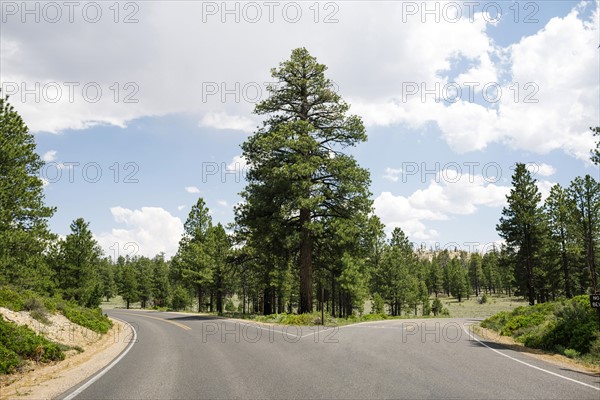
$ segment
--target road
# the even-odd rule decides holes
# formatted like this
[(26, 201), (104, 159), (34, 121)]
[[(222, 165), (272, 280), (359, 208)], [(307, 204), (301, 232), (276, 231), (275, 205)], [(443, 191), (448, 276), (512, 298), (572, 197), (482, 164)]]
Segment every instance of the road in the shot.
[[(336, 328), (322, 328), (269, 326), (240, 321), (188, 314), (118, 310), (106, 311), (111, 316), (128, 322), (136, 328), (137, 338), (123, 357), (100, 378), (92, 378), (92, 384), (84, 382), (65, 393), (59, 398), (97, 399), (361, 399), (388, 398), (417, 399), (600, 399), (600, 378), (548, 363), (525, 354), (500, 347), (482, 339), (475, 340), (470, 336), (468, 327), (473, 321), (461, 319), (396, 320), (372, 322)], [(130, 341), (132, 337), (117, 338)]]

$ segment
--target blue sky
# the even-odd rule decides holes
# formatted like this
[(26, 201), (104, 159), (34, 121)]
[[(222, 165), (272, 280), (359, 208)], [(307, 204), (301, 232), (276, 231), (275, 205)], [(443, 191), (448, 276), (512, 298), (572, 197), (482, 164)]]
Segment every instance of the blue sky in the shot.
[(598, 167), (590, 164), (587, 155), (594, 141), (587, 127), (600, 124), (600, 39), (598, 2), (551, 1), (541, 2), (481, 2), (458, 10), (456, 2), (428, 2), (428, 14), (420, 2), (275, 2), (272, 10), (262, 2), (227, 2), (229, 13), (223, 11), (222, 2), (119, 2), (117, 15), (113, 2), (77, 3), (69, 20), (69, 9), (28, 1), (28, 14), (19, 2), (2, 2), (0, 30), (0, 78), (3, 90), (35, 135), (39, 154), (49, 163), (42, 172), (47, 203), (59, 208), (49, 224), (56, 233), (67, 235), (72, 219), (85, 217), (107, 254), (174, 254), (188, 211), (200, 195), (206, 200), (216, 222), (230, 223), (244, 183), (240, 145), (261, 120), (251, 112), (257, 99), (265, 97), (270, 68), (288, 58), (292, 49), (303, 45), (329, 68), (327, 73), (351, 108), (366, 124), (369, 141), (349, 151), (371, 172), (374, 208), (389, 230), (399, 225), (415, 243), (468, 248), (500, 240), (495, 229), (509, 187), (514, 162), (529, 162), (544, 195), (555, 182), (566, 186), (573, 177), (589, 173), (600, 179)]

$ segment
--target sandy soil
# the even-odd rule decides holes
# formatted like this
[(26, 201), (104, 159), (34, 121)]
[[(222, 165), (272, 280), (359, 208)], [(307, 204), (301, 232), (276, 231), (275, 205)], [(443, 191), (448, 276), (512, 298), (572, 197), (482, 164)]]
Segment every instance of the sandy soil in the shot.
[(521, 343), (517, 342), (512, 338), (507, 336), (503, 336), (494, 331), (478, 326), (473, 326), (473, 332), (480, 336), (483, 340), (501, 344), (510, 349), (525, 353), (531, 356), (563, 367), (582, 372), (600, 376), (600, 366), (585, 364), (559, 354), (553, 354), (547, 353), (541, 350), (528, 348)]
[(65, 360), (57, 363), (44, 364), (28, 363), (20, 372), (9, 375), (0, 375), (0, 399), (51, 399), (92, 375), (110, 363), (122, 351), (128, 346), (133, 337), (131, 327), (119, 321), (113, 320), (113, 327), (106, 335), (101, 335), (68, 321), (63, 315), (49, 315), (50, 324), (43, 324), (31, 318), (27, 312), (14, 312), (0, 307), (0, 314), (9, 321), (26, 325), (50, 339), (71, 346), (80, 346), (84, 351), (80, 353), (74, 350), (67, 351)]

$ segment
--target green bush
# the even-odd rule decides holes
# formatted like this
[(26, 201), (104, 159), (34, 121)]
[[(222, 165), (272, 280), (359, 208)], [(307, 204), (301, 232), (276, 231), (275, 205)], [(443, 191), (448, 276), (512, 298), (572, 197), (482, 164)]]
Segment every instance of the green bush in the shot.
[(184, 287), (178, 286), (173, 292), (171, 302), (171, 308), (177, 311), (184, 309), (191, 304), (191, 298), (189, 293)]
[(577, 351), (569, 348), (564, 350), (564, 355), (570, 358), (576, 358), (580, 356), (580, 353)]
[(487, 294), (483, 294), (483, 296), (481, 298), (481, 304), (489, 303), (488, 302), (488, 298)]
[(19, 356), (13, 351), (7, 348), (0, 342), (0, 374), (8, 374), (13, 372), (21, 363)]
[(234, 312), (236, 309), (234, 304), (232, 300), (233, 299), (228, 299), (225, 305), (225, 311), (230, 312)]
[(487, 319), (481, 322), (481, 325), (483, 328), (490, 329), (500, 332), (510, 317), (511, 313), (507, 311), (502, 311)]
[(589, 353), (591, 344), (596, 338), (599, 327), (595, 310), (590, 307), (588, 296), (578, 296), (557, 308), (555, 313), (556, 317), (556, 322), (544, 335), (542, 341), (542, 347), (546, 349), (553, 349), (556, 345), (560, 344), (568, 349), (572, 349), (582, 354)]
[(107, 333), (112, 326), (112, 322), (103, 314), (99, 308), (91, 309), (82, 307), (71, 303), (72, 304), (62, 305), (62, 311), (63, 315), (72, 322), (98, 333)]
[(436, 297), (433, 301), (432, 304), (432, 312), (433, 312), (435, 316), (442, 313), (443, 309), (443, 304), (440, 299)]
[[(44, 362), (62, 360), (64, 359), (65, 355), (61, 350), (58, 344), (50, 341), (32, 330), (26, 326), (18, 326), (0, 319), (0, 344), (17, 355), (23, 358)], [(7, 354), (10, 358), (10, 353)]]
[(590, 307), (588, 296), (584, 295), (557, 302), (518, 307), (511, 312), (501, 312), (481, 322), (482, 327), (492, 329), (499, 332), (503, 335), (511, 336), (529, 347), (555, 351), (573, 357), (588, 354), (593, 358), (600, 359), (600, 338), (599, 333), (600, 327), (595, 310)]
[(5, 286), (0, 288), (0, 307), (4, 307), (14, 311), (23, 311), (24, 309), (25, 297), (20, 293)]
[(385, 303), (383, 298), (379, 293), (375, 293), (373, 296), (372, 303), (372, 313), (375, 314), (384, 314), (385, 312)]

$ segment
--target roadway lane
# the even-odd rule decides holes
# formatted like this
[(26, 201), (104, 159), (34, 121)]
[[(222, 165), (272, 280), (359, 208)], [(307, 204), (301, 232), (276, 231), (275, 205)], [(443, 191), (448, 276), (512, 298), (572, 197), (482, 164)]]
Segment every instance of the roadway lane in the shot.
[(600, 399), (600, 378), (560, 367), (481, 340), (496, 352), (471, 337), (462, 329), (473, 321), (461, 319), (396, 320), (365, 323), (333, 329), (257, 325), (247, 322), (173, 313), (114, 310), (107, 314), (133, 324), (137, 331), (138, 341), (121, 361), (76, 397), (82, 399), (228, 399), (236, 398), (313, 399), (431, 398), (436, 399)]

